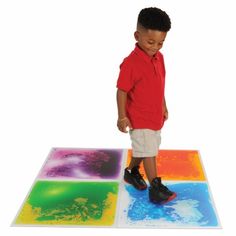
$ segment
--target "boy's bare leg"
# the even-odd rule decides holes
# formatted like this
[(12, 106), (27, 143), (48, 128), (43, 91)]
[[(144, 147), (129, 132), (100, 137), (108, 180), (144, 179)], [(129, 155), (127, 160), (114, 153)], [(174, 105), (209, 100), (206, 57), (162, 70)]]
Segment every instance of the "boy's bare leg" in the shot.
[(151, 183), (153, 179), (157, 177), (156, 159), (155, 155), (154, 157), (148, 157), (143, 159), (145, 160), (143, 160), (145, 172), (147, 176), (149, 183)]
[(130, 170), (134, 167), (139, 166), (143, 160), (143, 158), (138, 158), (132, 157), (131, 160), (130, 165), (129, 163), (128, 169)]

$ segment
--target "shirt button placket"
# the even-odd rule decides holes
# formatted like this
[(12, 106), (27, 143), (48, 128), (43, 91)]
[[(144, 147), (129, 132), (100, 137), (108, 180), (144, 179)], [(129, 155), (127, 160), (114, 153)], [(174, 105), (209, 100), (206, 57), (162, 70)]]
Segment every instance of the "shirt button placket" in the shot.
[(153, 58), (152, 60), (152, 64), (154, 68), (156, 76), (157, 74), (158, 76), (158, 69), (157, 62), (157, 58)]

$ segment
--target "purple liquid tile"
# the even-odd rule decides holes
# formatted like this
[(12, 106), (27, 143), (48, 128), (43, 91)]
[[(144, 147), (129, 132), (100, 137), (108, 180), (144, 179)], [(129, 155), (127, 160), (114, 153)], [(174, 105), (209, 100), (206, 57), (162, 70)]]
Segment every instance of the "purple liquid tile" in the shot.
[(122, 159), (123, 151), (122, 149), (53, 149), (50, 155), (39, 176), (39, 178), (46, 178), (50, 179), (57, 178), (69, 179), (73, 178), (80, 179), (117, 179), (120, 175)]

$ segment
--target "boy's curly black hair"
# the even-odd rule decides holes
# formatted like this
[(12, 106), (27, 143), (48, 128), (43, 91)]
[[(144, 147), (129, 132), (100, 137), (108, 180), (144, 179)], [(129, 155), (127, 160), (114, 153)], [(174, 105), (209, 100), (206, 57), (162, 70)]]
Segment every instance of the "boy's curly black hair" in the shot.
[(154, 7), (148, 7), (150, 8), (145, 8), (141, 10), (138, 16), (138, 24), (139, 24), (146, 29), (156, 30), (164, 32), (168, 32), (170, 30), (171, 26), (171, 21), (167, 13), (158, 8)]

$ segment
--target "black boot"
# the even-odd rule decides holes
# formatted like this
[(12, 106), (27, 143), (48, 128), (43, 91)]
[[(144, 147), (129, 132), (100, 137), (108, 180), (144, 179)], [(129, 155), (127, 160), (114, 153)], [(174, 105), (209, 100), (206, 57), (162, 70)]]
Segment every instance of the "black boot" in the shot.
[(140, 190), (144, 190), (147, 189), (147, 185), (142, 176), (139, 172), (139, 166), (135, 167), (133, 167), (130, 172), (127, 167), (125, 170), (124, 177), (124, 179), (125, 181), (133, 185), (136, 189)]
[(158, 204), (163, 204), (168, 202), (172, 200), (176, 197), (176, 193), (175, 193), (171, 191), (165, 186), (161, 183), (161, 178), (159, 177), (157, 177), (152, 180), (152, 181), (149, 188), (149, 198), (151, 202)]

